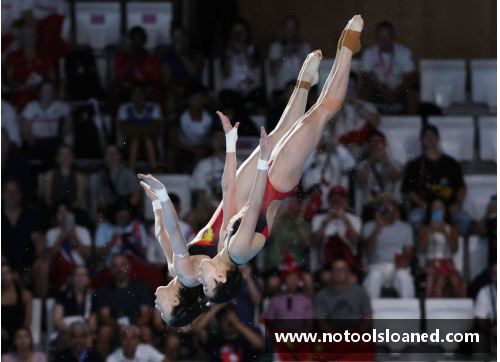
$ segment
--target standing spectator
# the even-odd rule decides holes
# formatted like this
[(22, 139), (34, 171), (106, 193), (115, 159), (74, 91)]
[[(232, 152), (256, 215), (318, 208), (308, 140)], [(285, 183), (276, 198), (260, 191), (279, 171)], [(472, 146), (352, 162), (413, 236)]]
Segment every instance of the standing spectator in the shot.
[[(222, 304), (217, 304), (212, 306), (210, 310), (201, 315), (193, 323), (193, 327), (199, 342), (207, 353), (209, 362), (221, 362), (225, 361), (240, 362), (249, 362), (255, 360), (256, 350), (262, 348), (263, 340), (259, 334), (239, 321), (235, 309), (232, 305)], [(206, 327), (214, 315), (217, 321), (217, 328), (213, 331), (208, 331)]]
[(69, 348), (61, 352), (54, 358), (54, 362), (78, 362), (82, 361), (91, 362), (101, 362), (103, 361), (99, 354), (94, 351), (89, 343), (91, 335), (89, 327), (84, 322), (73, 322), (68, 329), (68, 344)]
[(99, 208), (104, 209), (112, 205), (120, 198), (126, 198), (132, 207), (137, 207), (141, 200), (141, 188), (136, 175), (128, 168), (121, 165), (121, 158), (120, 153), (115, 145), (108, 145), (105, 154), (105, 169), (100, 172), (96, 186), (98, 197)]
[(492, 345), (496, 342), (497, 338), (497, 263), (495, 262), (491, 267), (490, 272), (491, 278), (491, 282), (480, 290), (475, 303), (475, 307), (474, 316), (475, 314), (477, 328), (482, 336), (481, 341), (485, 340), (486, 336), (490, 336)]
[(129, 274), (130, 268), (130, 263), (125, 255), (119, 254), (114, 256), (112, 260), (111, 269), (114, 280), (100, 287), (96, 293), (98, 314), (101, 326), (98, 332), (98, 336), (96, 348), (101, 356), (108, 356), (111, 343), (116, 333), (124, 326), (128, 326), (132, 324), (139, 326), (143, 338), (147, 343), (151, 344), (151, 331), (149, 327), (149, 322), (151, 314), (151, 295), (148, 287), (144, 282), (130, 278)]
[(375, 26), (376, 44), (364, 50), (361, 61), (361, 68), (366, 98), (377, 103), (401, 103), (405, 105), (405, 109), (408, 114), (416, 114), (418, 109), (418, 94), (416, 90), (417, 79), (417, 75), (411, 50), (395, 42), (395, 30), (393, 25), (387, 21), (382, 21)]
[(22, 328), (29, 328), (31, 323), (32, 311), (32, 296), (30, 292), (26, 290), (15, 280), (11, 267), (7, 264), (2, 263), (1, 270), (1, 311), (3, 315), (1, 323), (2, 352), (7, 351), (11, 346), (16, 345), (16, 340), (19, 336), (19, 330)]
[(146, 344), (140, 343), (140, 329), (133, 325), (121, 328), (121, 347), (116, 350), (110, 355), (107, 357), (106, 362), (160, 362), (169, 362), (169, 360), (161, 353), (152, 346)]
[(126, 140), (129, 157), (129, 166), (132, 170), (136, 170), (136, 163), (139, 152), (139, 148), (141, 144), (145, 147), (149, 165), (152, 171), (156, 171), (158, 166), (157, 161), (156, 139), (160, 133), (160, 129), (161, 113), (160, 108), (157, 104), (147, 101), (147, 94), (145, 85), (136, 83), (132, 86), (131, 97), (131, 102), (123, 104), (119, 108), (117, 120), (120, 124), (121, 131)]
[(416, 232), (423, 223), (426, 216), (426, 210), (429, 206), (429, 202), (434, 198), (439, 197), (445, 201), (452, 224), (458, 227), (460, 235), (466, 236), (469, 230), (471, 222), (471, 216), (461, 208), (466, 196), (466, 189), (461, 168), (457, 161), (441, 152), (439, 148), (439, 130), (433, 125), (427, 125), (422, 128), (420, 137), (423, 152), (421, 156), (414, 160), (410, 161), (406, 167), (406, 171), (402, 186), (402, 191), (411, 201), (412, 208), (408, 215), (408, 219)]
[(21, 44), (18, 50), (13, 51), (7, 56), (6, 63), (6, 75), (7, 83), (10, 87), (12, 92), (12, 102), (18, 110), (22, 109), (31, 101), (36, 99), (38, 86), (45, 78), (53, 82), (56, 78), (53, 61), (52, 59), (40, 53), (37, 47), (37, 30), (35, 26), (26, 24), (22, 28), (20, 34), (20, 40)]
[(23, 155), (19, 151), (15, 144), (11, 142), (7, 131), (2, 126), (1, 152), (2, 168), (1, 170), (2, 184), (5, 180), (12, 179), (19, 183), (23, 194), (26, 195), (27, 199), (30, 199), (34, 191), (33, 184), (33, 180), (29, 163)]
[(247, 264), (242, 270), (243, 283), (240, 292), (234, 300), (236, 307), (237, 316), (239, 321), (250, 327), (254, 327), (255, 315), (255, 307), (260, 305), (262, 301), (262, 290), (263, 282), (261, 278), (254, 277), (252, 274), (253, 269), (251, 264)]
[[(14, 352), (7, 354), (2, 355), (1, 362), (45, 362), (47, 361), (46, 357), (44, 353), (39, 351), (35, 352), (33, 349), (33, 339), (30, 330), (28, 326), (23, 326), (16, 330), (13, 336), (13, 342)], [(7, 348), (3, 343), (3, 336), (2, 339), (2, 349)]]
[(22, 145), (20, 128), (17, 114), (15, 108), (11, 104), (6, 101), (2, 99), (1, 102), (1, 127), (7, 131), (9, 138), (17, 147), (21, 148)]
[(371, 325), (370, 321), (372, 313), (369, 297), (363, 288), (356, 284), (351, 282), (350, 269), (346, 261), (339, 259), (334, 262), (331, 266), (332, 274), (332, 284), (324, 288), (317, 293), (314, 299), (314, 318), (318, 320), (318, 326), (321, 331), (325, 333), (333, 333), (353, 328), (354, 327), (359, 327), (359, 333), (367, 332)]
[(348, 193), (342, 186), (334, 186), (330, 191), (328, 195), (329, 211), (325, 213), (315, 215), (312, 220), (312, 228), (313, 236), (312, 240), (314, 245), (311, 261), (311, 268), (313, 273), (321, 269), (320, 263), (324, 265), (329, 265), (335, 260), (339, 258), (345, 259), (352, 270), (357, 273), (361, 268), (360, 262), (357, 256), (357, 251), (361, 228), (361, 221), (357, 216), (346, 211), (348, 203)]
[(22, 202), (23, 195), (19, 184), (13, 180), (6, 180), (3, 184), (3, 192), (2, 197), (3, 201), (2, 216), (2, 253), (10, 263), (13, 269), (19, 273), (23, 281), (27, 285), (32, 286), (36, 297), (45, 298), (48, 291), (48, 268), (47, 264), (43, 259), (44, 249), (44, 245), (40, 215), (35, 208)]
[(426, 266), (427, 270), (426, 293), (426, 298), (443, 298), (443, 290), (449, 282), (452, 288), (453, 296), (457, 298), (466, 298), (466, 283), (455, 268), (452, 259), (452, 254), (456, 252), (458, 248), (458, 229), (454, 226), (448, 224), (445, 204), (442, 200), (436, 199), (430, 205), (427, 225), (422, 226), (419, 230), (418, 239), (418, 252), (426, 254)]
[(300, 26), (298, 17), (291, 14), (285, 17), (282, 22), (284, 38), (271, 44), (269, 52), (269, 58), (271, 62), (271, 74), (277, 79), (277, 88), (282, 91), (288, 81), (295, 80), (301, 69), (303, 61), (312, 50), (310, 44), (303, 42), (300, 36)]
[(39, 98), (27, 104), (21, 114), (22, 124), (22, 133), (28, 158), (33, 159), (40, 159), (52, 163), (56, 155), (59, 146), (63, 140), (70, 143), (72, 126), (70, 108), (68, 104), (55, 99), (55, 87), (53, 83), (44, 80), (39, 87)]
[(44, 197), (45, 203), (49, 206), (53, 206), (60, 201), (66, 201), (73, 209), (78, 209), (83, 207), (85, 187), (85, 177), (81, 172), (77, 171), (75, 166), (73, 152), (70, 146), (65, 145), (61, 145), (58, 150), (56, 160), (56, 167), (46, 172), (45, 177), (45, 188)]
[(371, 298), (379, 298), (381, 293), (382, 286), (387, 286), (392, 285), (396, 290), (401, 298), (413, 298), (415, 294), (413, 278), (410, 273), (410, 264), (413, 257), (413, 233), (410, 225), (399, 220), (399, 213), (397, 201), (389, 194), (382, 194), (377, 201), (377, 207), (375, 215), (375, 221), (370, 221), (363, 228), (364, 250), (368, 258), (368, 273), (363, 285)]
[(374, 130), (369, 134), (369, 153), (368, 158), (361, 163), (358, 168), (360, 171), (358, 175), (357, 184), (362, 194), (362, 202), (363, 208), (362, 217), (364, 221), (370, 221), (374, 219), (375, 205), (375, 201), (380, 194), (386, 192), (394, 194), (397, 181), (400, 179), (400, 175), (395, 164), (387, 158), (387, 146), (385, 137), (381, 132)]
[(170, 172), (178, 172), (182, 171), (191, 173), (193, 167), (208, 154), (210, 141), (212, 134), (213, 128), (216, 123), (213, 114), (206, 108), (209, 100), (207, 89), (201, 85), (193, 85), (187, 89), (186, 93), (187, 101), (187, 106), (174, 113), (171, 117), (167, 143), (168, 147), (166, 157), (167, 161), (167, 166)]
[(46, 236), (46, 247), (52, 263), (50, 275), (54, 290), (57, 291), (65, 284), (76, 266), (83, 266), (90, 260), (91, 256), (92, 237), (88, 229), (82, 226), (76, 224), (75, 216), (70, 205), (66, 202), (62, 201), (55, 205), (55, 214), (56, 226), (47, 231)]

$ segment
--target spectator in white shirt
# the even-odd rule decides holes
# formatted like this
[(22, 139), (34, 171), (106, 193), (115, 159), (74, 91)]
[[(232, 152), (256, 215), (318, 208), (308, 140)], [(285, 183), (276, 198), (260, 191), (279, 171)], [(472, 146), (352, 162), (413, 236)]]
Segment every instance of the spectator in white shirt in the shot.
[(416, 114), (418, 109), (418, 94), (416, 90), (417, 75), (411, 50), (395, 42), (395, 30), (392, 24), (387, 21), (382, 21), (375, 28), (375, 32), (377, 44), (368, 48), (363, 52), (361, 62), (361, 68), (365, 90), (365, 97), (377, 103), (404, 103), (407, 114)]
[(6, 101), (2, 99), (1, 104), (1, 127), (6, 129), (9, 136), (10, 141), (16, 144), (20, 149), (21, 145), (21, 137), (20, 126), (18, 120), (17, 114), (14, 107)]
[(490, 334), (493, 342), (497, 340), (497, 265), (496, 262), (491, 266), (491, 283), (482, 288), (479, 293), (476, 300), (474, 313), (479, 331), (487, 335)]
[(168, 362), (169, 360), (161, 353), (152, 346), (146, 344), (140, 343), (140, 331), (136, 326), (131, 325), (121, 329), (121, 347), (116, 350), (110, 355), (107, 357), (106, 362)]
[(277, 90), (283, 90), (287, 82), (291, 80), (295, 81), (301, 69), (303, 61), (312, 50), (310, 44), (303, 42), (300, 37), (300, 26), (298, 17), (294, 15), (290, 14), (283, 19), (283, 32), (284, 38), (280, 41), (272, 42), (269, 52), (269, 58), (271, 62), (271, 75), (276, 78), (277, 85)]

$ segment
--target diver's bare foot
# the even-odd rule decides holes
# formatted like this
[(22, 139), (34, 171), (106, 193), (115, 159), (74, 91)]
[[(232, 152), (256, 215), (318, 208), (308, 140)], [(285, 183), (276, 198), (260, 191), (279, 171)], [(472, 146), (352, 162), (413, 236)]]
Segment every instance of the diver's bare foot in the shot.
[(316, 50), (310, 53), (309, 53), (307, 57), (302, 66), (298, 79), (300, 81), (308, 82), (312, 86), (316, 85), (319, 81), (319, 66), (322, 58), (322, 54), (321, 50)]
[(361, 16), (362, 15), (355, 15), (348, 23), (345, 29), (353, 30), (354, 31), (361, 32), (363, 28), (364, 24), (364, 22)]

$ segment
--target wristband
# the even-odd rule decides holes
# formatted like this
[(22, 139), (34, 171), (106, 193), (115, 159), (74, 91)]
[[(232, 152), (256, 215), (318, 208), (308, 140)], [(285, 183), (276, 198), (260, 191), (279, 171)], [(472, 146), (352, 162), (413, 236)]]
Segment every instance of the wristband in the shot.
[(187, 252), (183, 254), (176, 254), (174, 251), (173, 254), (174, 255), (182, 259), (183, 259), (188, 255), (190, 254)]
[(237, 129), (238, 128), (232, 128), (226, 135), (225, 133), (226, 141), (226, 152), (229, 153), (235, 153), (236, 151), (236, 143), (238, 138)]
[(154, 211), (162, 209), (162, 208), (160, 200), (154, 200), (152, 203), (153, 209)]
[(163, 189), (154, 189), (158, 197), (160, 202), (164, 202), (168, 200), (169, 198), (168, 194), (165, 187), (161, 188)]
[(257, 169), (259, 170), (263, 170), (267, 171), (268, 169), (269, 161), (264, 161), (266, 160), (259, 159), (258, 162)]

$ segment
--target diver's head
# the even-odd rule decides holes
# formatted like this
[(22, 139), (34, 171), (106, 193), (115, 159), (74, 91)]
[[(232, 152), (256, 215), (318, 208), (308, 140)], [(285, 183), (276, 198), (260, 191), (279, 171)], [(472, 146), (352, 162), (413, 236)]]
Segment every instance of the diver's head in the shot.
[(199, 279), (198, 279), (203, 286), (203, 291), (210, 301), (218, 304), (230, 301), (236, 297), (241, 290), (243, 279), (242, 274), (239, 268), (234, 266), (230, 267), (222, 266), (214, 259), (205, 259), (200, 263), (199, 272)]

